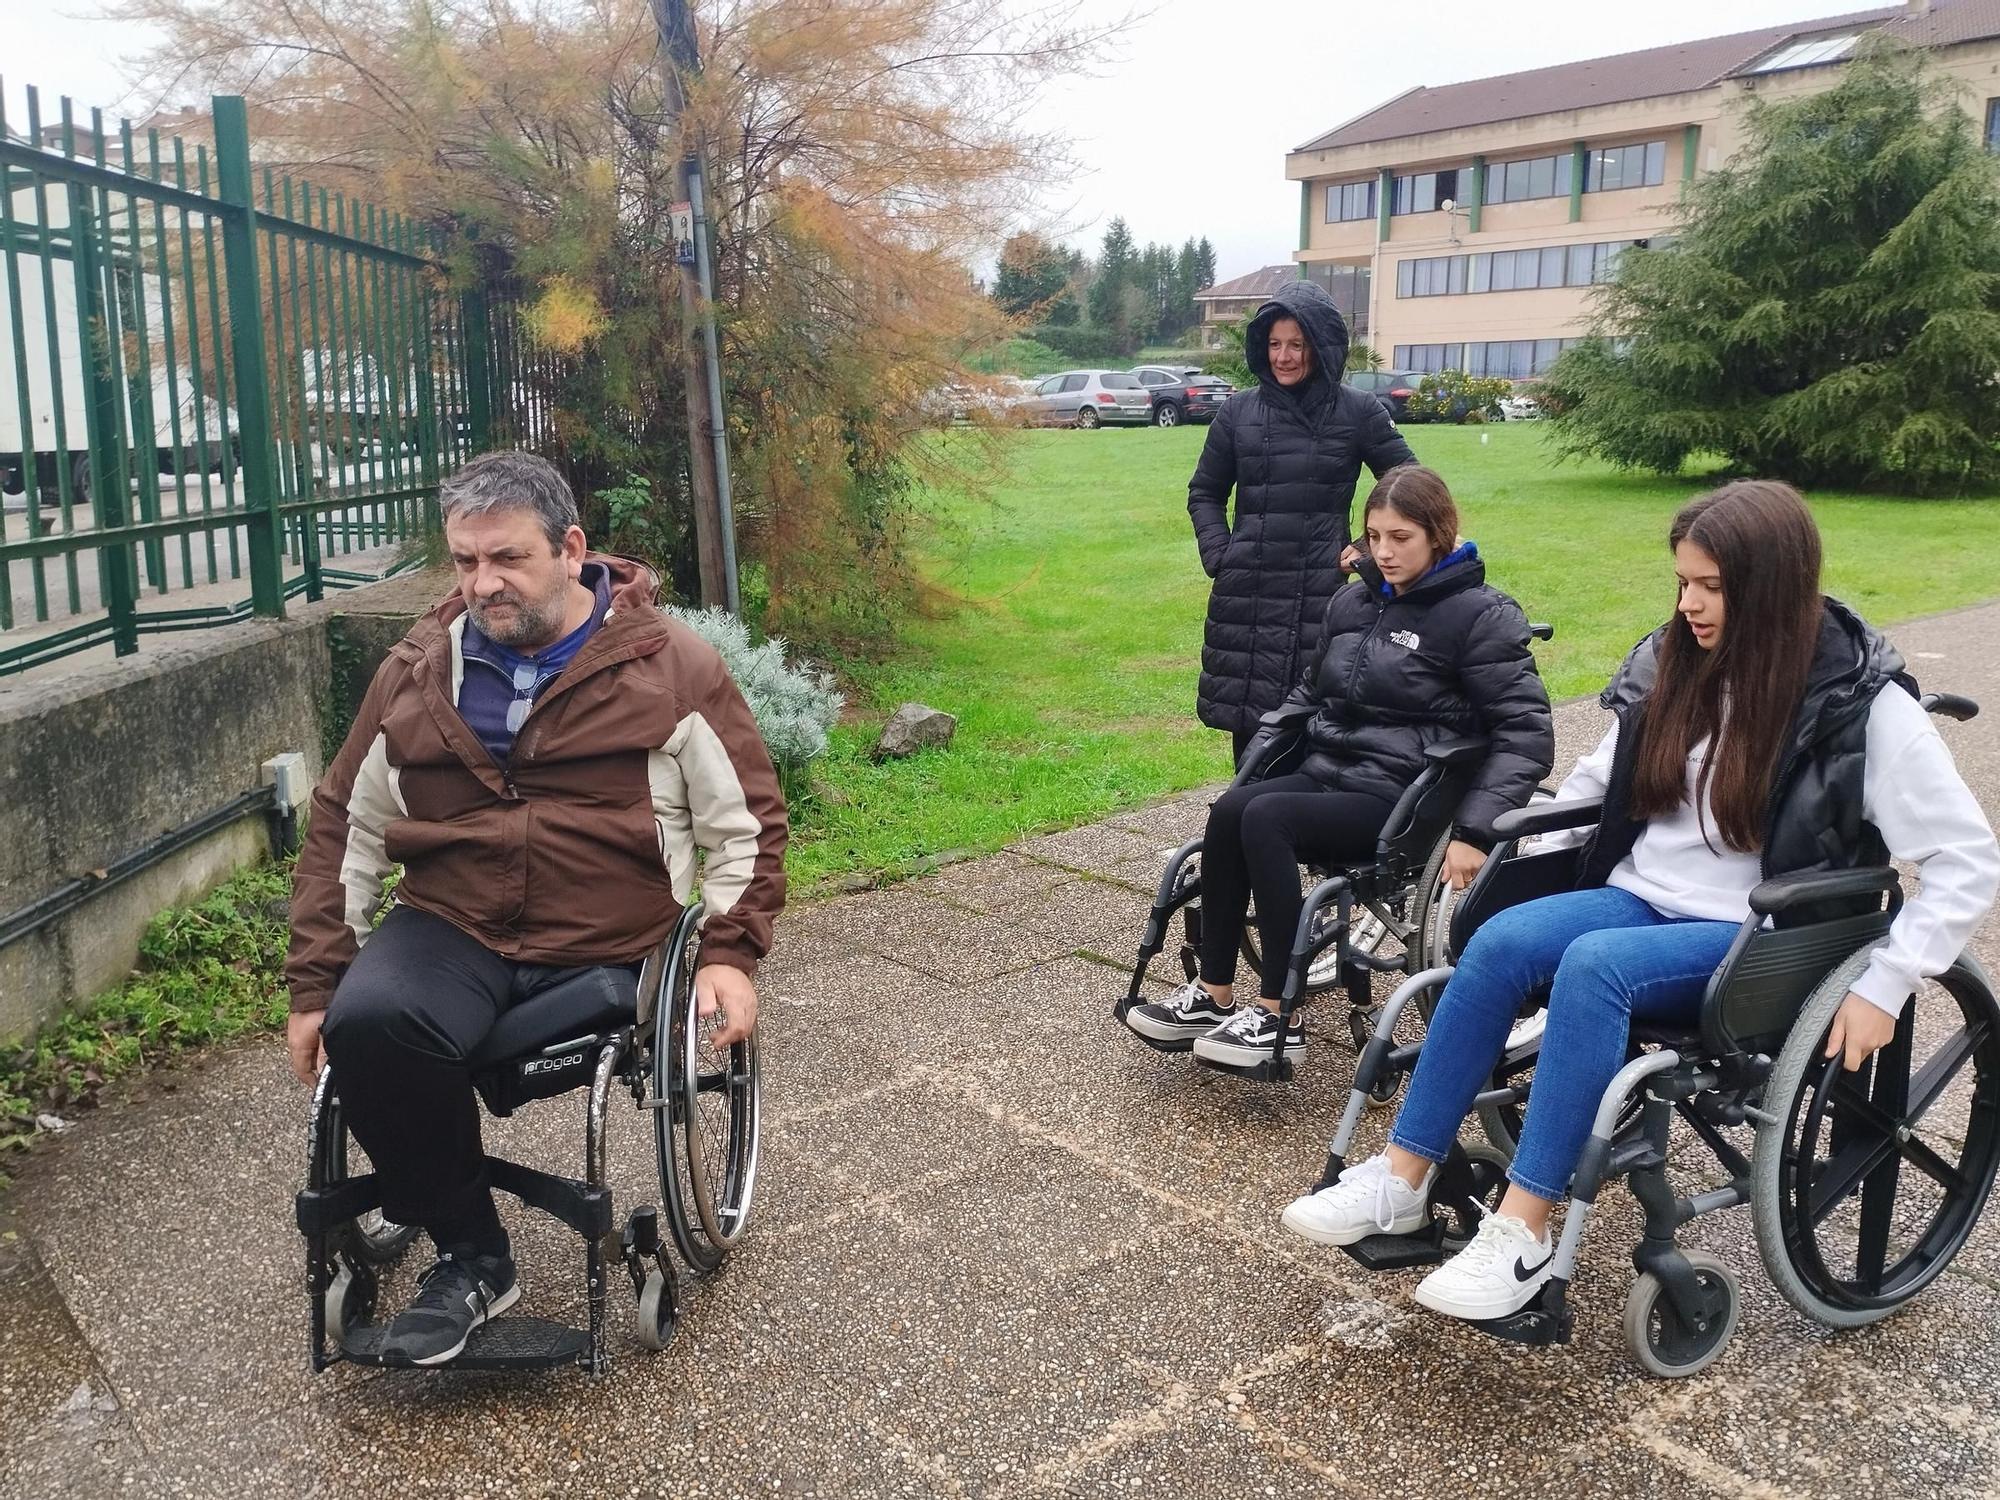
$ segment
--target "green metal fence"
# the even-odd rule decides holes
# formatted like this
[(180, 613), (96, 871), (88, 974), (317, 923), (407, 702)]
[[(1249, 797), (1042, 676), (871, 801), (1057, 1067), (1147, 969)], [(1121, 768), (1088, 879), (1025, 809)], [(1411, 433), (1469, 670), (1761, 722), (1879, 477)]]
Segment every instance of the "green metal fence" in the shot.
[(486, 446), (547, 443), (547, 361), (529, 351), (513, 304), (451, 287), (429, 233), (407, 219), (257, 166), (243, 99), (220, 95), (193, 138), (78, 118), (67, 98), (49, 115), (32, 87), (14, 114), (0, 82), (0, 675), (107, 643), (130, 654), (143, 635), (284, 614), (286, 599), (376, 580), (415, 562), (435, 521), (438, 479)]

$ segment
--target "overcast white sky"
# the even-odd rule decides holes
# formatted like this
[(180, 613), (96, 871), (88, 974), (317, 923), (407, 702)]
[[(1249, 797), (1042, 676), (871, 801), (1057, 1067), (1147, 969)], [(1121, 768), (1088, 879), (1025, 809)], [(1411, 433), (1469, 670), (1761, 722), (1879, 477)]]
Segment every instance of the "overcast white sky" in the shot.
[[(1287, 259), (1297, 237), (1298, 189), (1282, 177), (1285, 151), (1414, 85), (1444, 83), (1859, 9), (1827, 0), (1679, 0), (1671, 7), (1572, 0), (1157, 0), (1089, 77), (1064, 82), (1036, 110), (1037, 124), (1066, 133), (1086, 168), (1077, 178), (1050, 186), (1049, 209), (1075, 227), (1071, 242), (1093, 250), (1110, 218), (1123, 214), (1140, 244), (1207, 234), (1216, 246), (1222, 279)], [(87, 104), (139, 106), (153, 101), (126, 100), (120, 57), (134, 50), (134, 38), (94, 16), (92, 0), (59, 0), (46, 9), (35, 0), (0, 0), (0, 66), (5, 68), (10, 120), (20, 105), (20, 85), (31, 82)], [(1089, 0), (1088, 10), (1116, 11), (1118, 0)]]

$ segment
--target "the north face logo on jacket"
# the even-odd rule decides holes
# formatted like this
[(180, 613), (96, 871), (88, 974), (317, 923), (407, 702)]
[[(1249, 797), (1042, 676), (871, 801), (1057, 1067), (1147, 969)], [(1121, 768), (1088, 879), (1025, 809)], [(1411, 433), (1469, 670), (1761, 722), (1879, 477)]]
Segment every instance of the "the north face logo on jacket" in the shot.
[(1409, 650), (1417, 650), (1420, 645), (1420, 637), (1415, 633), (1404, 630), (1396, 630), (1390, 632), (1388, 637), (1391, 642)]

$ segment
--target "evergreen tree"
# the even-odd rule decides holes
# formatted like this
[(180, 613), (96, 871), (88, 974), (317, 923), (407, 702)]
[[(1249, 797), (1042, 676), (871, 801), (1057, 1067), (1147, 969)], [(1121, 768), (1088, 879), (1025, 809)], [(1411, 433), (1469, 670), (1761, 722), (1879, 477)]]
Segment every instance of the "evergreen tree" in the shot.
[(1070, 258), (1063, 248), (1028, 230), (1009, 236), (1000, 254), (991, 295), (1002, 310), (1015, 317), (1041, 317), (1063, 295), (1071, 275)]
[(1743, 154), (1691, 189), (1677, 242), (1625, 252), (1602, 295), (1595, 337), (1564, 354), (1545, 382), (1557, 437), (1567, 451), (1671, 474), (1693, 453), (1720, 452), (1740, 471), (1815, 486), (1860, 486), (1931, 492), (2000, 485), (2000, 175), (1950, 86), (1929, 75), (1919, 54), (1877, 43), (1864, 48), (1830, 92), (1777, 102), (1751, 101)]
[(1088, 309), (1091, 323), (1105, 329), (1118, 328), (1124, 312), (1124, 290), (1133, 283), (1137, 268), (1133, 241), (1126, 222), (1121, 217), (1113, 219), (1104, 237), (1095, 277), (1089, 292)]
[(1196, 248), (1197, 277), (1194, 289), (1197, 291), (1215, 284), (1216, 274), (1216, 255), (1211, 242), (1204, 236), (1199, 241)]

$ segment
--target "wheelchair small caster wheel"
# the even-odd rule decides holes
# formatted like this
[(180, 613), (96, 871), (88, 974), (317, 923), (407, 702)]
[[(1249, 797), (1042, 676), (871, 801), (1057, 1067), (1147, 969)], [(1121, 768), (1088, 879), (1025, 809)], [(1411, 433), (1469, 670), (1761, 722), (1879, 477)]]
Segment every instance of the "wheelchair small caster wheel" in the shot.
[(329, 1335), (337, 1342), (350, 1328), (367, 1321), (374, 1311), (375, 1289), (370, 1278), (367, 1284), (348, 1266), (341, 1264), (323, 1293), (325, 1326)]
[(1689, 1323), (1666, 1296), (1664, 1284), (1652, 1273), (1640, 1273), (1628, 1294), (1624, 1316), (1625, 1337), (1634, 1358), (1651, 1374), (1665, 1378), (1688, 1377), (1705, 1368), (1723, 1352), (1733, 1334), (1741, 1308), (1740, 1281), (1734, 1272), (1715, 1257), (1693, 1251), (1685, 1255), (1707, 1304), (1702, 1315)]
[(1365, 1096), (1368, 1107), (1378, 1109), (1393, 1105), (1400, 1097), (1408, 1077), (1407, 1073), (1397, 1072), (1376, 1080)]
[(656, 1267), (647, 1274), (639, 1293), (636, 1314), (636, 1329), (639, 1342), (646, 1348), (653, 1351), (663, 1350), (670, 1340), (677, 1323), (678, 1312), (676, 1289)]

